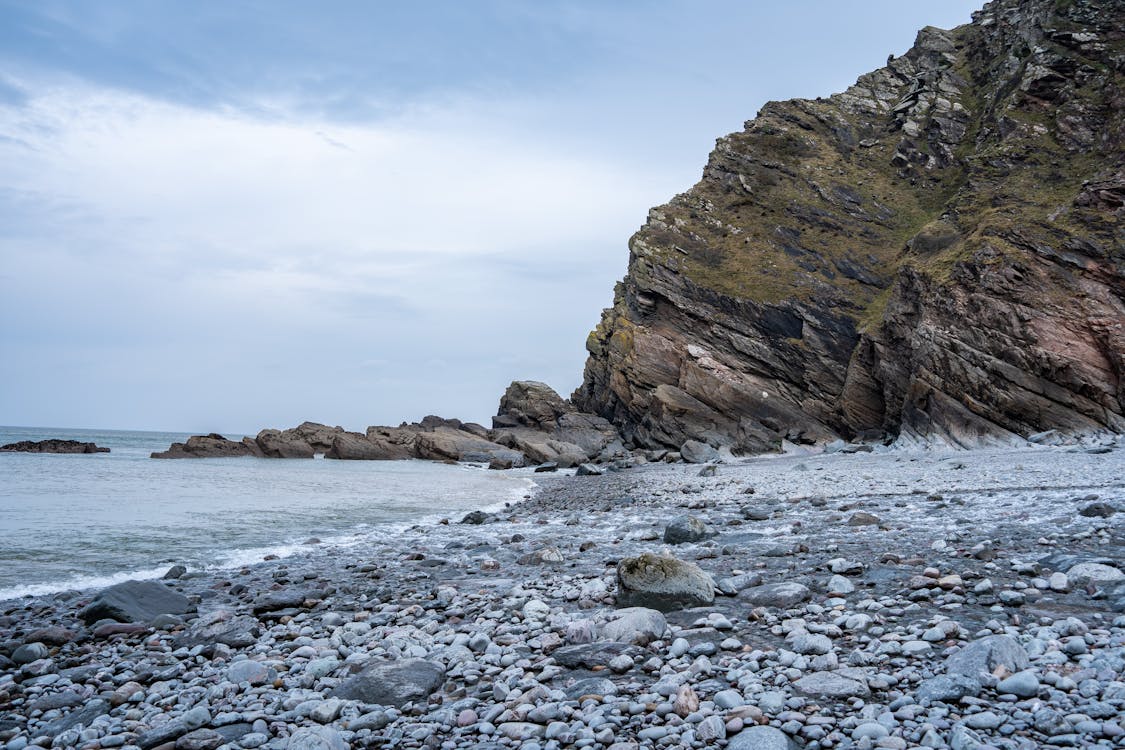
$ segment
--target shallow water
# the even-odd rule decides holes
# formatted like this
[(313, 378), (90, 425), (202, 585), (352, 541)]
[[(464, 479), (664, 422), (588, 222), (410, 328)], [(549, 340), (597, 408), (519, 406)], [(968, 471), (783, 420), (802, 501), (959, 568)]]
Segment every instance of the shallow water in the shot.
[(102, 585), (131, 577), (155, 577), (177, 562), (193, 567), (232, 567), (260, 560), (265, 554), (298, 555), (313, 536), (327, 543), (360, 544), (371, 535), (391, 534), (404, 525), (445, 515), (455, 519), (467, 511), (519, 499), (533, 486), (529, 479), (470, 467), (418, 461), (387, 462), (312, 460), (231, 459), (153, 460), (148, 454), (187, 438), (186, 434), (0, 427), (0, 443), (51, 438), (91, 441), (112, 450), (107, 454), (73, 455), (0, 453), (0, 599)]

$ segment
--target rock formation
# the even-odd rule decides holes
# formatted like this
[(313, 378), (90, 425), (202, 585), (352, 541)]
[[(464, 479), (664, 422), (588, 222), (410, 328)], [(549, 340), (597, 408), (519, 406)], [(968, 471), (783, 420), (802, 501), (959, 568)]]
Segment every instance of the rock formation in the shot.
[(39, 441), (20, 441), (0, 446), (0, 452), (53, 453), (58, 454), (81, 454), (104, 453), (110, 452), (109, 448), (101, 447), (92, 442), (85, 442), (61, 439), (48, 439)]
[(429, 415), (417, 423), (403, 423), (397, 427), (371, 426), (363, 434), (308, 421), (287, 430), (264, 429), (255, 437), (234, 441), (217, 434), (190, 437), (185, 443), (175, 443), (166, 451), (151, 454), (153, 458), (195, 458), (252, 456), (266, 458), (312, 458), (319, 453), (329, 459), (358, 460), (391, 460), (414, 459), (485, 463), (496, 468), (511, 468), (550, 462), (567, 469), (589, 461), (609, 461), (627, 455), (616, 428), (600, 416), (580, 413), (546, 384), (528, 381), (514, 381), (502, 399), (493, 428)]
[(779, 448), (783, 439), (804, 443), (873, 436), (964, 445), (1015, 440), (1049, 428), (1072, 434), (1125, 430), (1125, 11), (1118, 0), (995, 0), (954, 31), (923, 28), (911, 50), (831, 98), (768, 103), (743, 131), (719, 139), (699, 183), (651, 213), (631, 240), (629, 270), (588, 344), (589, 358), (573, 406), (609, 419), (636, 447), (678, 447), (690, 438), (747, 453)]

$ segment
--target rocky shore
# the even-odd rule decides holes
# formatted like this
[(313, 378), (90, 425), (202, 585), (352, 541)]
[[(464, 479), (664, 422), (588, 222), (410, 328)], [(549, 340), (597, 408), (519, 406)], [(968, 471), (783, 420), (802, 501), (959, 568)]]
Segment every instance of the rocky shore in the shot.
[(1125, 444), (1048, 448), (947, 453), (875, 453), (766, 457), (704, 467), (656, 464), (598, 476), (549, 476), (534, 496), (495, 515), (480, 513), (342, 548), (311, 546), (309, 554), (228, 571), (171, 570), (165, 580), (0, 603), (0, 747), (161, 748), (551, 748), (954, 748), (1125, 747), (1125, 533)]

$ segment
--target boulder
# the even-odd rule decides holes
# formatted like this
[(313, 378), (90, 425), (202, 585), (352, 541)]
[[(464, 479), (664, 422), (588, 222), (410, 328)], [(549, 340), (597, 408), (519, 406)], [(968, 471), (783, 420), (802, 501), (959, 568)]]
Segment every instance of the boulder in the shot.
[(416, 442), (417, 454), (419, 458), (438, 460), (471, 461), (487, 463), (496, 459), (511, 461), (513, 466), (524, 466), (524, 458), (523, 453), (463, 431), (442, 427), (429, 432), (422, 432), (417, 435)]
[(711, 576), (694, 564), (671, 556), (644, 553), (639, 556), (620, 560), (617, 566), (617, 577), (618, 587), (617, 602), (619, 606), (632, 606), (649, 607), (663, 611), (671, 611), (683, 608), (711, 604), (715, 597), (715, 586)]
[(39, 441), (20, 441), (0, 446), (0, 452), (20, 452), (66, 454), (82, 454), (105, 453), (111, 452), (109, 448), (101, 447), (92, 442), (82, 442), (73, 440), (55, 439), (47, 439)]
[(168, 450), (161, 452), (152, 452), (151, 458), (167, 459), (186, 458), (252, 457), (259, 454), (244, 442), (230, 440), (217, 433), (191, 437), (184, 443), (172, 443)]
[(593, 464), (587, 463), (583, 463), (578, 466), (576, 473), (577, 476), (599, 476), (604, 473), (602, 469)]
[(564, 414), (558, 417), (556, 426), (551, 435), (558, 441), (579, 446), (589, 458), (599, 458), (606, 460), (625, 454), (626, 450), (616, 429), (606, 418), (586, 413), (573, 412)]
[(681, 457), (685, 462), (699, 464), (718, 460), (720, 457), (719, 451), (710, 445), (696, 440), (688, 440), (681, 445), (680, 450)]
[(797, 680), (793, 684), (794, 689), (800, 694), (810, 697), (841, 700), (854, 697), (866, 697), (870, 692), (866, 680), (858, 670), (841, 670), (833, 672), (812, 672)]
[(497, 418), (493, 420), (495, 428), (519, 425), (547, 431), (554, 429), (557, 425), (558, 418), (565, 414), (577, 411), (573, 405), (561, 398), (557, 392), (544, 383), (533, 381), (513, 381), (501, 398)]
[(786, 609), (808, 600), (812, 596), (809, 588), (799, 583), (789, 582), (761, 585), (742, 590), (738, 595), (744, 599), (752, 606), (776, 607)]
[(605, 640), (644, 646), (663, 637), (668, 627), (666, 619), (660, 611), (642, 607), (627, 607), (611, 614), (611, 619), (600, 628), (601, 637)]
[(727, 750), (795, 750), (796, 746), (782, 730), (769, 726), (752, 726), (742, 730), (731, 738), (726, 746)]
[(1002, 635), (992, 635), (970, 642), (946, 659), (946, 675), (956, 675), (980, 681), (982, 675), (990, 675), (997, 667), (1002, 666), (1012, 673), (1027, 669), (1029, 665), (1029, 658), (1025, 649), (1012, 636)]
[(348, 432), (344, 432), (335, 436), (331, 447), (324, 457), (328, 459), (351, 460), (396, 460), (410, 458), (411, 454), (396, 444), (387, 442), (381, 443), (369, 440), (366, 435)]
[(717, 532), (698, 518), (687, 514), (683, 514), (672, 519), (666, 527), (664, 531), (663, 539), (665, 543), (674, 545), (705, 540), (717, 536)]
[(193, 609), (189, 599), (160, 582), (129, 580), (115, 585), (103, 590), (85, 607), (77, 615), (88, 625), (103, 619), (110, 619), (122, 622), (146, 622), (162, 614), (185, 614)]
[(265, 456), (271, 458), (313, 458), (315, 451), (307, 441), (292, 430), (281, 431), (274, 429), (264, 429), (259, 432), (254, 441)]
[(1084, 586), (1091, 584), (1098, 586), (1112, 585), (1125, 580), (1125, 573), (1116, 567), (1100, 563), (1086, 562), (1077, 564), (1069, 568), (1066, 572), (1067, 579), (1075, 586)]
[(342, 682), (330, 695), (334, 697), (399, 708), (406, 704), (427, 698), (440, 687), (444, 680), (444, 672), (438, 664), (419, 659), (407, 659), (396, 661), (373, 660), (364, 665), (360, 672)]

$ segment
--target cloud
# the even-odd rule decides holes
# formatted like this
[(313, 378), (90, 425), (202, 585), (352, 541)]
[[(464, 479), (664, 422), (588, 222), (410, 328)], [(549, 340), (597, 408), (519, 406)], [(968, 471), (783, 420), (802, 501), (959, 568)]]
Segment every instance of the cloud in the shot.
[[(26, 87), (37, 92), (21, 104), (0, 105), (0, 158), (8, 167), (0, 178), (0, 252), (7, 277), (0, 312), (23, 329), (2, 408), (46, 400), (52, 377), (25, 377), (26, 365), (86, 372), (109, 392), (122, 381), (155, 405), (159, 391), (176, 390), (178, 404), (156, 426), (175, 426), (176, 413), (208, 413), (224, 427), (259, 428), (301, 387), (319, 388), (329, 372), (347, 387), (334, 393), (301, 398), (324, 419), (353, 423), (358, 416), (394, 422), (438, 409), (428, 394), (473, 392), (465, 417), (483, 419), (504, 387), (493, 364), (515, 348), (527, 349), (542, 372), (510, 373), (510, 377), (559, 377), (565, 391), (580, 377), (583, 339), (624, 267), (624, 241), (655, 197), (650, 174), (634, 165), (583, 157), (555, 139), (538, 140), (478, 114), (491, 109), (477, 101), (462, 110), (431, 106), (400, 119), (362, 126), (292, 117), (260, 119), (235, 110), (208, 111), (116, 91), (78, 86)], [(378, 399), (364, 391), (372, 360), (422, 366)], [(190, 372), (211, 368), (242, 374), (236, 382), (195, 393)], [(89, 413), (90, 403), (70, 403), (64, 390), (53, 397), (61, 405)], [(88, 418), (121, 425), (110, 412)]]

